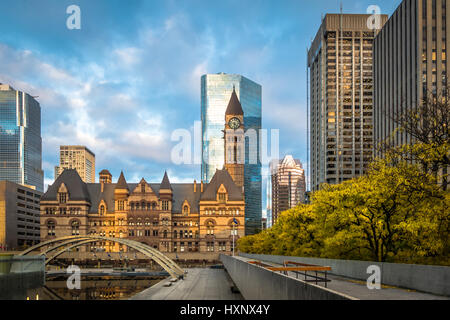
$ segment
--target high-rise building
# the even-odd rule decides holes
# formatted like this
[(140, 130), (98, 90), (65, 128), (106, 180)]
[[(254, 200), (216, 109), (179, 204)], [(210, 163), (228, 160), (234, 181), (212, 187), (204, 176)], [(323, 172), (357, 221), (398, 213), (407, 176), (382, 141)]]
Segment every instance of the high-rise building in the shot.
[(42, 193), (33, 189), (8, 181), (0, 181), (0, 250), (16, 250), (28, 246), (34, 245), (40, 242), (40, 201)]
[(272, 160), (270, 165), (271, 177), (271, 199), (272, 197), (271, 211), (272, 215), (271, 220), (271, 225), (275, 224), (280, 214), (284, 211), (288, 210), (305, 201), (306, 186), (305, 173), (302, 164), (299, 159), (294, 159), (291, 155), (287, 155), (283, 160)]
[(44, 183), (42, 165), (41, 113), (40, 105), (33, 97), (26, 93), (14, 89), (8, 85), (0, 84), (0, 180), (7, 180), (19, 184), (32, 187), (42, 192)]
[[(449, 85), (449, 69), (447, 65), (447, 49), (450, 45), (450, 16), (447, 16), (447, 10), (450, 10), (450, 0), (404, 0), (390, 18), (376, 38), (374, 44), (374, 77), (375, 95), (374, 99), (375, 107), (375, 147), (378, 152), (377, 145), (389, 138), (396, 128), (395, 116), (415, 107), (430, 93), (438, 94)], [(392, 142), (395, 146), (410, 143), (411, 139), (406, 132), (397, 131)]]
[[(368, 21), (374, 17), (370, 15), (340, 14), (327, 14), (308, 52), (308, 63), (310, 78), (310, 161), (311, 189), (316, 190), (324, 183), (334, 184), (342, 182), (364, 174), (373, 155), (373, 72), (373, 43), (379, 29), (370, 29)], [(380, 15), (380, 29), (387, 20), (387, 15)]]
[(201, 177), (203, 182), (208, 183), (217, 170), (223, 169), (225, 163), (223, 131), (225, 126), (225, 113), (234, 89), (244, 111), (245, 135), (246, 139), (245, 146), (244, 185), (246, 212), (246, 234), (254, 234), (260, 231), (261, 227), (262, 207), (262, 183), (259, 138), (262, 121), (262, 86), (240, 75), (218, 73), (220, 74), (208, 74), (201, 77), (201, 109), (202, 131), (202, 167)]
[(82, 180), (87, 183), (95, 183), (95, 154), (88, 149), (87, 147), (83, 146), (60, 146), (60, 165), (55, 167), (55, 181), (61, 173), (66, 169), (76, 169)]

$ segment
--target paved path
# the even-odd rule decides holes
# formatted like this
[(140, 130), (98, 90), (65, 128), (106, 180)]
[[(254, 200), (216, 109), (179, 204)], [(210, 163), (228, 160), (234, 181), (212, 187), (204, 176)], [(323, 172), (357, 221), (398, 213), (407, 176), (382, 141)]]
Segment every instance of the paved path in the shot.
[[(450, 300), (450, 297), (439, 296), (437, 295), (419, 292), (412, 290), (389, 286), (384, 286), (379, 290), (369, 290), (365, 282), (358, 280), (354, 280), (347, 278), (328, 274), (326, 278), (333, 280), (326, 285), (331, 290), (336, 291), (361, 300)], [(275, 266), (283, 266), (272, 262), (261, 261), (265, 264)], [(296, 274), (293, 272), (289, 272), (289, 276), (296, 279)], [(255, 260), (242, 257), (238, 258), (247, 261), (253, 261)], [(303, 275), (299, 275), (299, 280), (305, 279)], [(323, 277), (323, 274), (318, 273), (318, 275)], [(324, 284), (319, 284), (317, 284), (324, 287)]]
[(231, 281), (228, 275), (224, 269), (197, 268), (187, 269), (188, 272), (184, 280), (179, 280), (168, 287), (164, 285), (171, 282), (168, 278), (134, 296), (129, 300), (243, 300), (243, 296), (231, 292)]

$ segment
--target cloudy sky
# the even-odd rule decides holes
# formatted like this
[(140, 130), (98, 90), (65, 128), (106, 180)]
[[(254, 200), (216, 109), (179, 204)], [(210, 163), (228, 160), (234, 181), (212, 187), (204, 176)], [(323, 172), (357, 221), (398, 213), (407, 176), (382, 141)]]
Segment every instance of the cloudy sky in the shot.
[[(39, 98), (42, 111), (43, 164), (46, 185), (53, 182), (54, 166), (58, 164), (59, 145), (78, 144), (88, 146), (96, 155), (96, 170), (109, 169), (116, 180), (123, 169), (128, 182), (138, 182), (142, 176), (152, 182), (161, 180), (166, 169), (172, 182), (185, 182), (200, 178), (200, 167), (196, 165), (175, 165), (171, 160), (171, 150), (178, 143), (171, 140), (172, 132), (177, 129), (193, 130), (195, 121), (200, 121), (200, 78), (203, 74), (220, 72), (241, 74), (263, 86), (263, 128), (280, 130), (280, 154), (293, 154), (307, 165), (306, 130), (306, 49), (319, 27), (322, 14), (339, 12), (339, 0), (318, 0), (314, 1), (294, 0), (267, 1), (259, 0), (66, 0), (0, 0), (0, 81)], [(344, 13), (365, 13), (369, 5), (377, 4), (382, 12), (391, 15), (401, 0), (343, 0)], [(66, 27), (67, 7), (74, 4), (81, 8), (81, 30), (70, 30)]]

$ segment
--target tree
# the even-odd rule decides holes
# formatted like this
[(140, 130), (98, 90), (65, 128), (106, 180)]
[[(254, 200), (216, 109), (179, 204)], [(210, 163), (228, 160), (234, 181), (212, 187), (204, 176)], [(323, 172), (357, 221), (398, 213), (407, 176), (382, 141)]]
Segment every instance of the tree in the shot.
[[(421, 164), (424, 171), (432, 173), (441, 180), (444, 191), (447, 187), (448, 181), (448, 169), (450, 166), (450, 141), (449, 137), (450, 129), (450, 87), (444, 89), (438, 94), (431, 92), (424, 96), (417, 106), (409, 106), (393, 116), (397, 128), (387, 140), (381, 143), (381, 148), (392, 157)], [(410, 144), (398, 146), (395, 140), (397, 133), (405, 133), (411, 140)]]
[(345, 259), (416, 263), (443, 264), (450, 265), (449, 251), (450, 225), (450, 193), (439, 187), (434, 176), (422, 170), (419, 164), (402, 161), (393, 162), (389, 157), (383, 160), (378, 160), (373, 163), (367, 175), (336, 185), (324, 185), (322, 190), (313, 193), (311, 205), (301, 205), (282, 213), (276, 224), (272, 228), (257, 235), (240, 239), (238, 245), (241, 251), (252, 253)]
[[(369, 259), (382, 262), (387, 261), (398, 261), (399, 256), (416, 259), (444, 254), (447, 240), (443, 226), (448, 225), (449, 217), (446, 208), (446, 194), (437, 185), (433, 176), (422, 172), (417, 165), (402, 162), (393, 167), (387, 160), (380, 160), (374, 163), (366, 176), (346, 182), (336, 186), (329, 186), (318, 192), (313, 197), (313, 202), (319, 214), (317, 222), (325, 244), (322, 254), (326, 257), (356, 259)], [(436, 237), (430, 237), (433, 233)]]

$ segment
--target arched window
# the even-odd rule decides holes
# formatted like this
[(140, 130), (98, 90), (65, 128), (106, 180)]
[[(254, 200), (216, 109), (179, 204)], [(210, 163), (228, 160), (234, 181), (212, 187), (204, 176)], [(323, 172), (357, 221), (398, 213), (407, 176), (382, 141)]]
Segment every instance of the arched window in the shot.
[(214, 226), (213, 222), (209, 221), (207, 224), (207, 235), (214, 235)]
[(163, 234), (163, 238), (167, 238), (167, 230), (164, 230)]
[(177, 238), (178, 233), (177, 232), (175, 229), (174, 234), (174, 238)]
[(79, 231), (80, 224), (79, 221), (75, 220), (71, 223), (72, 235), (78, 235), (80, 234)]
[(183, 214), (188, 214), (189, 212), (189, 206), (187, 205), (186, 204), (183, 208)]
[(100, 215), (104, 215), (105, 213), (105, 207), (106, 206), (102, 205), (100, 207)]
[(134, 211), (135, 207), (133, 201), (131, 204), (130, 202), (130, 207), (131, 211)]
[(51, 236), (55, 236), (55, 222), (51, 220), (47, 222), (48, 235)]

